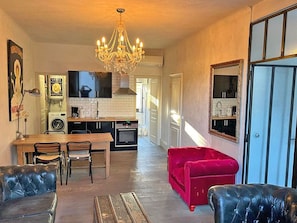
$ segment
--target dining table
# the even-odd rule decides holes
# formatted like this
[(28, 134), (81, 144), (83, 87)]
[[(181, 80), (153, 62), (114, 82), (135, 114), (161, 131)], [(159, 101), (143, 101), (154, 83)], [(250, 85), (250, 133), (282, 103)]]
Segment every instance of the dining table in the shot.
[(108, 133), (94, 133), (90, 134), (38, 134), (28, 135), (21, 139), (17, 139), (12, 142), (13, 147), (16, 148), (17, 156), (17, 165), (23, 165), (27, 163), (26, 158), (26, 153), (34, 153), (34, 143), (40, 143), (59, 142), (61, 145), (61, 150), (67, 152), (66, 146), (67, 142), (76, 141), (74, 142), (90, 141), (92, 144), (92, 149), (97, 150), (99, 149), (104, 151), (105, 161), (105, 175), (106, 179), (109, 175), (110, 169), (110, 144), (113, 140), (112, 134)]

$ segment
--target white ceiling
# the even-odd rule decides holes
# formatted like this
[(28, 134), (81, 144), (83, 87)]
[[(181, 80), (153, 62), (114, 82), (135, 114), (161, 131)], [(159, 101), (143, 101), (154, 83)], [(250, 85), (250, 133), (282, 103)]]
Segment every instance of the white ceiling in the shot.
[(145, 48), (155, 49), (164, 48), (227, 15), (241, 8), (253, 5), (262, 0), (141, 0), (111, 0), (107, 1), (99, 0), (52, 0), (48, 1), (40, 0), (0, 0), (0, 8), (6, 13), (18, 24), (23, 28), (34, 41), (66, 44), (95, 45), (96, 40), (104, 36), (109, 39), (116, 24), (119, 19), (119, 15), (116, 11), (117, 8), (125, 8), (126, 10), (122, 17), (126, 26), (130, 41), (134, 42), (137, 36), (143, 41)]

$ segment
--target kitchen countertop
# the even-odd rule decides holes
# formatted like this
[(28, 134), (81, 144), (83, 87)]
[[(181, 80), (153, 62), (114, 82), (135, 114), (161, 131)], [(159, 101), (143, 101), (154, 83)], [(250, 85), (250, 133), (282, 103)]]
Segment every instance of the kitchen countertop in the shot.
[(82, 118), (68, 117), (67, 120), (69, 122), (96, 122), (100, 121), (98, 122), (111, 121), (136, 121), (138, 120), (134, 117), (106, 117), (92, 118), (90, 117), (86, 118)]
[(238, 117), (234, 116), (212, 116), (212, 120), (228, 120), (235, 119)]

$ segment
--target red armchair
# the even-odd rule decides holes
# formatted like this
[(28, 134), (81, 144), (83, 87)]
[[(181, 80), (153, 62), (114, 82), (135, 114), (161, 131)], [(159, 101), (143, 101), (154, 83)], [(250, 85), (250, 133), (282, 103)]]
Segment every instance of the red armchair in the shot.
[(239, 168), (238, 163), (235, 159), (212, 148), (200, 147), (182, 147), (178, 148), (172, 148), (168, 149), (168, 178), (173, 190), (175, 190), (189, 207), (190, 211), (194, 211), (196, 205), (208, 204), (207, 194), (210, 187), (214, 185), (233, 184), (235, 183), (235, 175)]

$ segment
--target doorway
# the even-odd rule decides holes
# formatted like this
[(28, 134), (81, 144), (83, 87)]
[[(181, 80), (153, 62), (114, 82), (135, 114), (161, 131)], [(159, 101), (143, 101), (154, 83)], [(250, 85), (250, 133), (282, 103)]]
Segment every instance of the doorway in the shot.
[(170, 75), (170, 114), (169, 135), (169, 146), (172, 147), (179, 147), (181, 144), (181, 125), (182, 105), (182, 91), (183, 91), (182, 87), (182, 83), (183, 77), (181, 73), (177, 73), (179, 74), (174, 74)]
[(160, 104), (159, 100), (160, 96), (160, 81), (158, 77), (144, 77), (142, 78), (136, 78), (136, 116), (138, 120), (138, 135), (144, 137), (148, 137), (150, 142), (155, 143), (153, 144), (160, 145), (159, 129), (160, 123), (159, 125), (159, 120)]
[[(282, 186), (296, 187), (296, 168), (293, 168), (296, 161), (296, 138), (297, 104), (297, 88), (296, 79), (297, 67), (290, 65), (280, 65), (256, 64), (251, 66), (251, 73), (248, 98), (249, 99), (246, 132), (246, 137), (244, 167), (243, 183), (257, 183), (274, 184)], [(279, 61), (275, 62), (285, 64), (285, 61)]]

